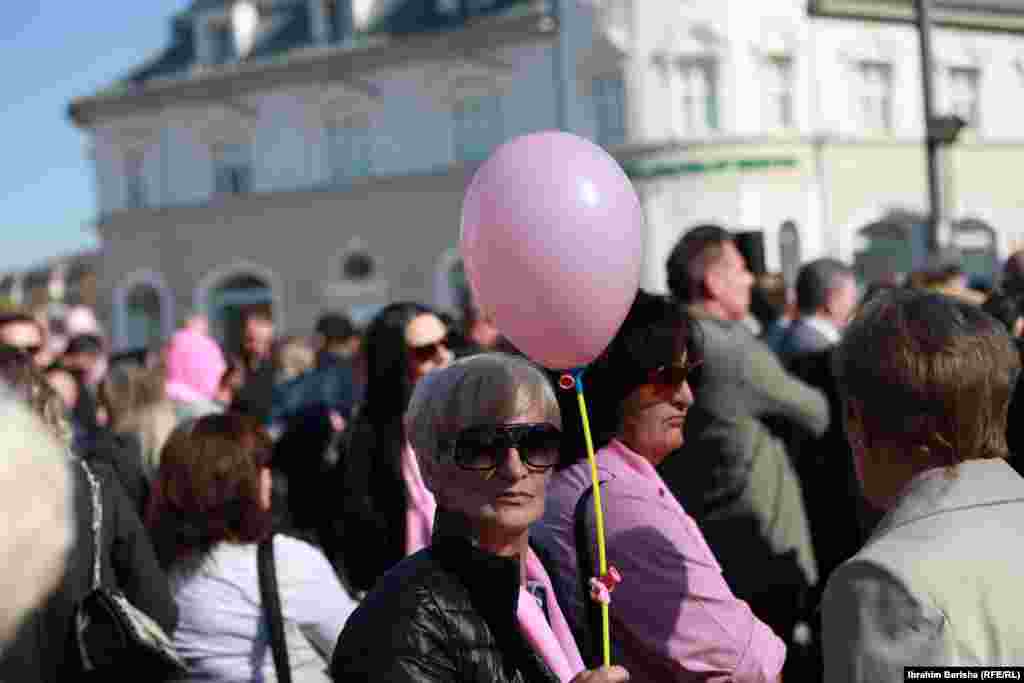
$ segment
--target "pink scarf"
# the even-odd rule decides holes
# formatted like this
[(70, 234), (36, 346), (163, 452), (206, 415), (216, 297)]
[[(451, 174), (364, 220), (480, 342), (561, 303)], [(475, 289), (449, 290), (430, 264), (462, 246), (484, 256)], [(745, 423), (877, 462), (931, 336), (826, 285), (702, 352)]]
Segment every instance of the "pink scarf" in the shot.
[[(568, 683), (575, 675), (584, 670), (584, 665), (576, 644), (564, 615), (557, 602), (551, 580), (539, 559), (532, 550), (528, 550), (525, 560), (527, 580), (540, 583), (546, 591), (548, 614), (547, 618), (537, 601), (524, 587), (520, 587), (517, 614), (520, 629), (533, 648), (563, 683)], [(406, 553), (411, 554), (429, 545), (437, 506), (434, 496), (426, 487), (419, 468), (418, 461), (410, 445), (406, 443), (401, 455), (401, 470), (406, 488), (408, 503), (406, 522)]]
[(400, 466), (406, 489), (408, 503), (406, 513), (406, 528), (405, 541), (406, 555), (410, 555), (430, 545), (434, 518), (437, 506), (434, 496), (425, 486), (416, 455), (407, 441), (402, 450)]

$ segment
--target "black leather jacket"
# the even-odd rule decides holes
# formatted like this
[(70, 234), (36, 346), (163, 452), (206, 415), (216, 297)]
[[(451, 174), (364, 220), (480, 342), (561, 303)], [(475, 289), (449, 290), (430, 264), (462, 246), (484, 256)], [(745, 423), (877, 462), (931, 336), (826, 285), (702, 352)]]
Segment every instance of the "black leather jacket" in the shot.
[(554, 683), (558, 680), (520, 633), (516, 619), (520, 571), (519, 562), (480, 551), (465, 538), (442, 535), (440, 513), (432, 545), (399, 563), (378, 582), (374, 589), (347, 622), (334, 651), (331, 672), (334, 681), (350, 683), (363, 681), (472, 683)]

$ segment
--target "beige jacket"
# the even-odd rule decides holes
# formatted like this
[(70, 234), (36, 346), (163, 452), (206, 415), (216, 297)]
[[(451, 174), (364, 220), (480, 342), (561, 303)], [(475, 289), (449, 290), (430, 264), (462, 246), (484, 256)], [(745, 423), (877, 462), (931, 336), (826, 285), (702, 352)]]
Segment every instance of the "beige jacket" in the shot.
[(822, 605), (825, 666), (825, 680), (832, 683), (851, 681), (879, 683), (904, 681), (903, 666), (1024, 666), (1024, 593), (1021, 583), (1024, 572), (1024, 480), (1003, 460), (980, 460), (961, 463), (952, 479), (942, 470), (931, 470), (913, 479), (861, 552), (834, 572), (828, 582)]

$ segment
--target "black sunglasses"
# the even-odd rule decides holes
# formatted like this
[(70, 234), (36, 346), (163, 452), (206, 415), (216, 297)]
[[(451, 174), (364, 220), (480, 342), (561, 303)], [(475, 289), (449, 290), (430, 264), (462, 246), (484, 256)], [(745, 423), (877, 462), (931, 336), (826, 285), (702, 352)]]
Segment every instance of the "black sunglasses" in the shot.
[(447, 336), (436, 341), (418, 346), (410, 346), (410, 351), (417, 362), (423, 363), (437, 357), (442, 349), (447, 349), (449, 340)]
[(524, 424), (474, 426), (461, 431), (453, 438), (443, 438), (439, 440), (440, 456), (464, 469), (479, 471), (495, 470), (502, 465), (511, 448), (516, 448), (521, 459), (528, 467), (537, 470), (545, 470), (554, 467), (558, 463), (561, 440), (561, 430), (549, 423), (522, 423)]
[(660, 390), (669, 390), (674, 391), (684, 383), (690, 379), (694, 372), (703, 363), (700, 361), (678, 365), (670, 365), (662, 366), (654, 370), (649, 373), (648, 382)]

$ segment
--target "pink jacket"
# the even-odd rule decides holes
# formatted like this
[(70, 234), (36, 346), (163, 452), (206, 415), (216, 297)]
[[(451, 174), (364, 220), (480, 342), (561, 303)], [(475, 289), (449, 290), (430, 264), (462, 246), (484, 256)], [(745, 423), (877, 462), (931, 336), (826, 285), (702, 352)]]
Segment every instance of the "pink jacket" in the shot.
[[(608, 563), (621, 571), (622, 581), (611, 597), (610, 611), (614, 661), (629, 669), (632, 681), (694, 681), (750, 683), (776, 680), (786, 655), (784, 643), (752, 613), (747, 604), (733, 596), (722, 575), (721, 569), (695, 521), (689, 516), (666, 486), (652, 464), (619, 442), (614, 440), (597, 454), (605, 522)], [(570, 615), (582, 614), (578, 591), (578, 574), (574, 536), (574, 509), (584, 490), (591, 485), (590, 466), (585, 460), (556, 474), (549, 485), (545, 514), (534, 534), (551, 553), (556, 582)], [(587, 506), (588, 528), (593, 529), (593, 504)]]

